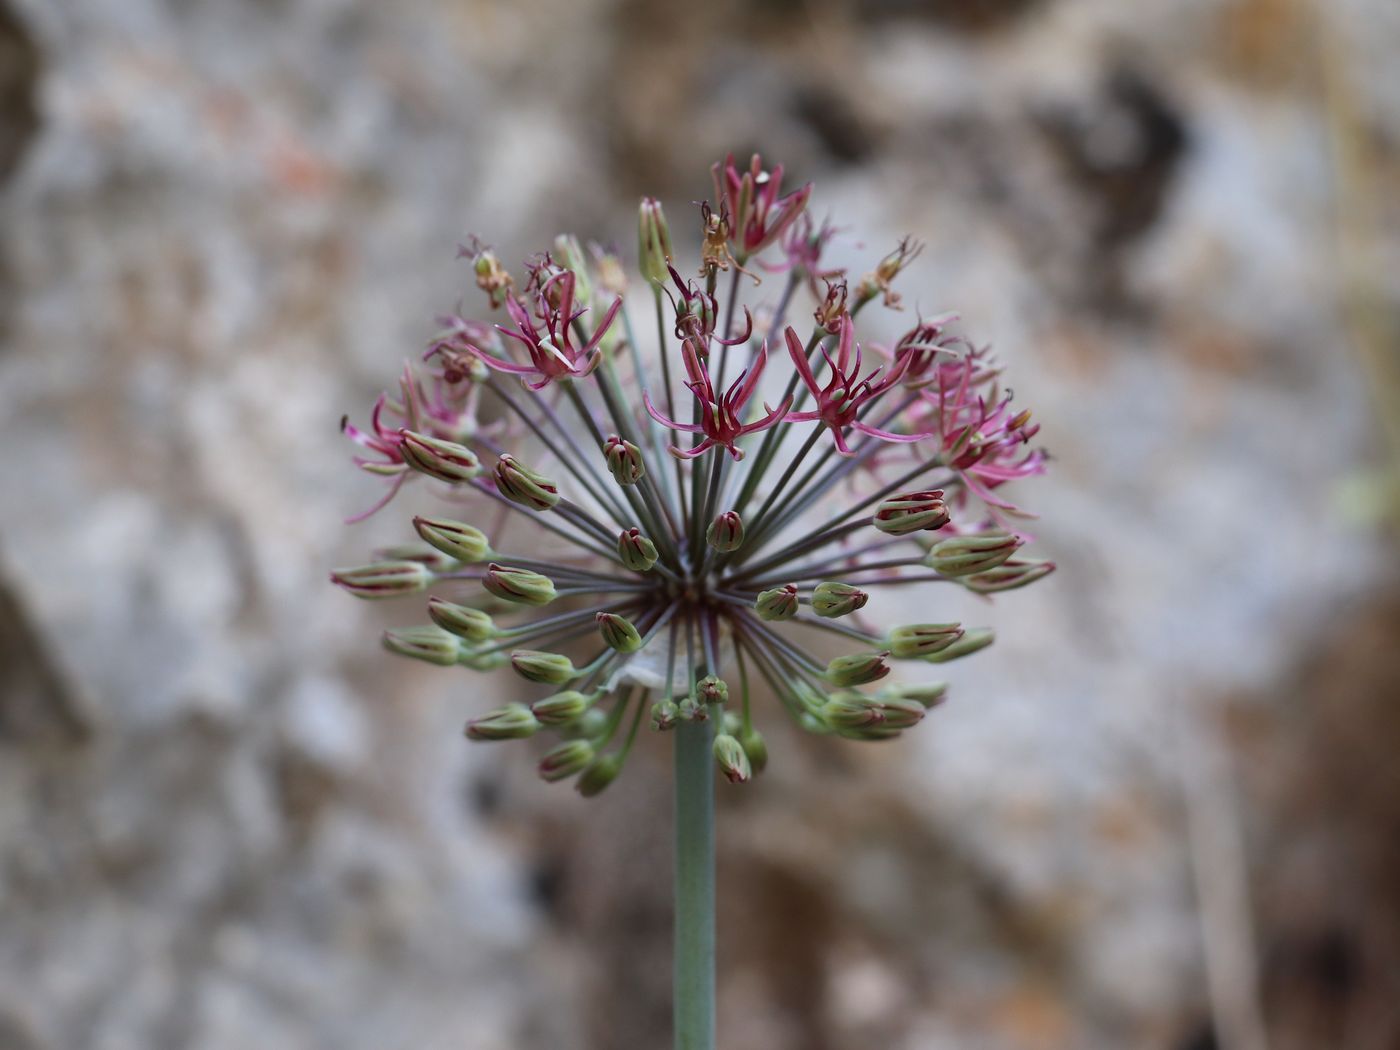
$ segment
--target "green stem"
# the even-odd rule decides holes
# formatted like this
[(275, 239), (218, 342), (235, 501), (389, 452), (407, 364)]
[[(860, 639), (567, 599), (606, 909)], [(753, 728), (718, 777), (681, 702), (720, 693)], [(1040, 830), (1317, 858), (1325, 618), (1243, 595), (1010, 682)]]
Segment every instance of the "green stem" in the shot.
[(713, 1050), (715, 1022), (715, 885), (714, 786), (711, 721), (683, 722), (675, 728), (675, 866), (674, 1009), (675, 1050)]

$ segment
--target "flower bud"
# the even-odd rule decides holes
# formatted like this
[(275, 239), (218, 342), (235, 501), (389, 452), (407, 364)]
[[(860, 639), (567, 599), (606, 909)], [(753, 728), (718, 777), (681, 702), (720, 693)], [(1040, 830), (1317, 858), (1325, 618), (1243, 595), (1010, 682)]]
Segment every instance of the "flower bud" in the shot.
[(799, 604), (798, 589), (793, 583), (761, 592), (755, 600), (755, 609), (760, 619), (767, 621), (784, 621), (792, 619), (796, 615)]
[(568, 778), (585, 769), (595, 759), (595, 749), (588, 741), (575, 739), (561, 743), (546, 754), (539, 764), (538, 771), (541, 778), (549, 782), (554, 782)]
[(945, 576), (955, 577), (984, 572), (1003, 564), (1023, 544), (1019, 538), (1000, 530), (946, 538), (934, 545), (925, 560), (926, 565)]
[(590, 252), (593, 256), (599, 287), (604, 291), (616, 296), (624, 294), (627, 286), (627, 276), (625, 268), (615, 249), (602, 247), (595, 243), (590, 243)]
[(429, 616), (438, 627), (460, 638), (479, 643), (489, 640), (497, 634), (492, 618), (482, 610), (458, 604), (433, 596), (427, 602)]
[(434, 574), (426, 565), (417, 561), (383, 561), (359, 567), (333, 570), (330, 575), (330, 580), (357, 597), (368, 599), (390, 598), (422, 591), (434, 580)]
[(934, 682), (936, 683), (894, 685), (883, 687), (877, 692), (877, 699), (887, 702), (896, 699), (919, 702), (927, 710), (942, 704), (946, 698), (949, 686), (947, 682)]
[(568, 738), (597, 740), (603, 737), (608, 727), (609, 719), (607, 714), (596, 706), (592, 706), (575, 721), (559, 728), (560, 733)]
[(525, 704), (511, 703), (467, 723), (466, 736), (471, 740), (490, 741), (527, 738), (531, 736), (541, 727)]
[(899, 626), (888, 631), (886, 641), (892, 655), (897, 659), (908, 659), (923, 658), (941, 651), (955, 643), (965, 634), (959, 623), (942, 623), (938, 624), (919, 624)]
[(581, 774), (576, 784), (576, 789), (583, 797), (593, 797), (601, 793), (616, 779), (622, 768), (622, 757), (615, 752), (597, 758)]
[(636, 627), (625, 617), (613, 613), (603, 612), (597, 614), (596, 618), (601, 636), (606, 644), (620, 653), (635, 653), (642, 647), (642, 638)]
[(460, 660), (462, 665), (479, 672), (488, 672), (500, 669), (508, 662), (508, 656), (501, 650), (492, 650), (481, 654), (472, 654), (464, 651)]
[(831, 727), (838, 730), (863, 729), (879, 725), (884, 721), (883, 709), (879, 703), (861, 694), (852, 693), (831, 697), (821, 710), (820, 717)]
[(708, 720), (708, 713), (705, 707), (699, 703), (695, 697), (687, 696), (678, 703), (678, 716), (683, 721), (700, 723)]
[(661, 204), (653, 198), (643, 197), (639, 211), (639, 268), (644, 279), (655, 285), (663, 285), (669, 280), (669, 266), (672, 259), (672, 249), (667, 222)]
[(887, 660), (889, 653), (885, 651), (852, 654), (835, 658), (828, 663), (824, 676), (829, 683), (841, 687), (848, 687), (861, 685), (876, 681), (886, 676), (890, 670)]
[(375, 549), (374, 556), (376, 561), (418, 561), (435, 573), (447, 572), (458, 565), (456, 560), (425, 544), (413, 543), (406, 543)]
[(723, 680), (713, 675), (707, 675), (699, 680), (696, 686), (696, 692), (697, 700), (703, 704), (723, 704), (727, 702), (729, 693), (727, 685)]
[(976, 652), (990, 645), (994, 640), (994, 631), (990, 628), (975, 628), (966, 630), (963, 637), (943, 650), (924, 658), (927, 663), (944, 663)]
[(485, 534), (475, 527), (451, 520), (417, 516), (412, 520), (419, 537), (438, 551), (462, 562), (474, 563), (485, 559), (490, 553), (489, 541)]
[(400, 429), (399, 434), (401, 441), (399, 448), (405, 462), (417, 471), (450, 484), (456, 484), (471, 480), (481, 473), (481, 465), (478, 456), (464, 445), (418, 433), (407, 429)]
[(664, 731), (673, 729), (680, 717), (678, 705), (670, 699), (663, 699), (653, 704), (651, 711), (651, 725), (654, 730)]
[(529, 708), (542, 725), (553, 726), (561, 726), (573, 723), (589, 710), (594, 702), (596, 694), (592, 695), (575, 690), (567, 690), (534, 702)]
[(477, 286), (488, 294), (493, 308), (499, 307), (504, 301), (506, 296), (514, 286), (514, 280), (493, 252), (488, 249), (481, 249), (474, 253), (473, 265)]
[(730, 783), (744, 783), (753, 777), (750, 760), (739, 740), (728, 733), (721, 733), (715, 737), (712, 748), (715, 759), (720, 770)]
[(823, 708), (821, 716), (826, 723), (840, 733), (854, 735), (869, 739), (884, 737), (917, 724), (924, 717), (925, 709), (920, 703), (895, 697), (886, 700), (851, 693), (833, 697)]
[(1010, 559), (993, 569), (965, 577), (961, 581), (966, 588), (977, 593), (986, 594), (1015, 589), (1026, 586), (1050, 574), (1055, 568), (1055, 563), (1048, 561)]
[(575, 281), (574, 299), (577, 304), (588, 305), (592, 300), (592, 281), (587, 259), (576, 236), (572, 234), (559, 234), (554, 241), (555, 253), (565, 267), (573, 273)]
[(859, 610), (865, 606), (869, 597), (866, 592), (848, 584), (832, 581), (824, 581), (814, 588), (811, 601), (813, 611), (820, 617), (829, 618), (841, 617)]
[(726, 710), (720, 720), (718, 732), (731, 734), (737, 736), (741, 733), (743, 724), (743, 717), (737, 712)]
[(501, 495), (518, 505), (537, 511), (545, 511), (556, 505), (560, 499), (557, 487), (551, 480), (525, 466), (507, 453), (499, 457), (495, 470), (495, 477), (497, 488)]
[(528, 570), (491, 563), (482, 579), (483, 586), (490, 594), (507, 601), (534, 606), (541, 606), (549, 603), (555, 599), (556, 593), (553, 581), (541, 574)]
[(768, 762), (768, 750), (765, 739), (757, 730), (752, 729), (747, 732), (739, 734), (739, 741), (755, 775), (762, 773)]
[(726, 553), (737, 550), (742, 544), (744, 537), (744, 526), (739, 514), (735, 511), (731, 510), (718, 515), (708, 528), (706, 537), (709, 546), (717, 551)]
[(385, 648), (398, 654), (441, 666), (450, 666), (457, 663), (461, 652), (461, 639), (434, 625), (385, 631), (382, 638)]
[(658, 553), (653, 543), (637, 528), (633, 527), (621, 533), (618, 542), (618, 555), (625, 567), (636, 572), (645, 572), (650, 570), (658, 559)]
[(950, 516), (943, 498), (943, 490), (922, 490), (898, 495), (881, 502), (872, 521), (877, 529), (892, 535), (903, 535), (922, 530), (937, 530), (948, 523)]
[(614, 479), (621, 485), (627, 486), (634, 485), (641, 481), (645, 475), (644, 459), (638, 446), (613, 434), (606, 441), (604, 451), (607, 467)]
[(578, 671), (566, 655), (538, 650), (515, 650), (510, 655), (511, 666), (521, 676), (530, 681), (551, 685), (563, 685), (578, 677)]

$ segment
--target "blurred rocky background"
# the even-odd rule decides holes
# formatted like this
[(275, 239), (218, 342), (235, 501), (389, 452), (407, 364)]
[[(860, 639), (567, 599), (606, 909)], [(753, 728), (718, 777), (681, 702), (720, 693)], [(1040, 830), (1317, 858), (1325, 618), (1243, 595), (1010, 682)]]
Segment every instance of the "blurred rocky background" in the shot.
[(638, 1050), (669, 1045), (668, 755), (652, 745), (596, 803), (537, 783), (522, 750), (467, 747), (460, 725), (494, 700), (483, 679), (391, 660), (374, 641), (390, 617), (327, 586), (326, 569), (402, 535), (402, 514), (341, 526), (375, 496), (336, 430), (342, 412), (362, 413), (466, 285), (454, 246), (475, 230), (516, 261), (561, 229), (629, 242), (639, 193), (662, 196), (677, 224), (719, 155), (759, 148), (817, 184), (815, 206), (861, 234), (841, 250), (862, 268), (909, 231), (931, 242), (903, 288), (924, 312), (953, 308), (998, 348), (1058, 463), (1022, 495), (1043, 517), (1038, 551), (1062, 566), (1052, 581), (978, 613), (1001, 631), (996, 649), (953, 670), (954, 701), (907, 739), (880, 749), (801, 739), (768, 717), (775, 759), (763, 780), (721, 793), (721, 1041), (726, 1050), (1382, 1050), (1400, 1045), (1400, 599), (1394, 558), (1400, 239), (1400, 7), (1391, 0), (723, 0), (686, 7), (632, 0), (0, 0), (0, 1050)]

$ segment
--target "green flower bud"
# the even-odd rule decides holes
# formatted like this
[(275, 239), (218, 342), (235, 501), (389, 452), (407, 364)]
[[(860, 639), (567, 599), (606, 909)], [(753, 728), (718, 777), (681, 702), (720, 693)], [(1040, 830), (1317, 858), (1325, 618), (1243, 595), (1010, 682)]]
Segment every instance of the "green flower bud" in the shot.
[(942, 623), (938, 624), (919, 624), (899, 626), (888, 631), (886, 642), (893, 656), (898, 659), (910, 659), (927, 657), (945, 649), (963, 637), (964, 631), (959, 623)]
[(879, 725), (885, 720), (880, 703), (856, 692), (832, 697), (821, 710), (820, 714), (823, 720), (831, 727), (838, 730), (862, 729)]
[(835, 658), (828, 663), (824, 677), (835, 686), (842, 687), (858, 686), (876, 681), (886, 676), (890, 669), (887, 662), (888, 651), (873, 652), (852, 654)]
[(769, 755), (766, 742), (761, 734), (757, 730), (751, 729), (747, 732), (739, 734), (739, 741), (755, 775), (762, 773), (767, 764)]
[(556, 596), (554, 582), (547, 577), (533, 571), (491, 563), (482, 580), (483, 587), (492, 595), (507, 601), (534, 606), (541, 606), (552, 602)]
[(622, 758), (616, 752), (597, 757), (581, 774), (576, 784), (576, 789), (583, 797), (593, 797), (601, 793), (616, 779), (622, 768)]
[(477, 655), (464, 653), (460, 661), (462, 665), (480, 672), (487, 672), (497, 670), (505, 666), (508, 661), (508, 656), (500, 650), (495, 650)]
[(450, 570), (458, 565), (456, 559), (450, 558), (427, 544), (407, 543), (383, 548), (377, 548), (374, 553), (377, 561), (414, 561), (419, 562), (435, 573), (442, 573)]
[(638, 484), (645, 476), (645, 466), (643, 456), (638, 446), (615, 435), (607, 438), (604, 449), (607, 467), (614, 479), (621, 485), (628, 486)]
[(680, 717), (678, 705), (670, 699), (663, 699), (653, 704), (651, 711), (651, 725), (653, 729), (660, 731), (673, 729)]
[(595, 759), (595, 749), (588, 741), (575, 739), (561, 743), (546, 754), (538, 765), (538, 772), (542, 779), (551, 782), (566, 779), (584, 770)]
[(525, 466), (508, 454), (503, 454), (499, 458), (495, 468), (495, 477), (497, 488), (501, 495), (518, 505), (537, 511), (545, 511), (555, 506), (560, 498), (557, 487), (551, 480)]
[(743, 724), (742, 716), (737, 712), (726, 710), (719, 722), (719, 732), (726, 733), (737, 736), (741, 733)]
[(435, 624), (456, 636), (478, 643), (488, 641), (496, 636), (497, 632), (491, 617), (481, 610), (458, 604), (433, 596), (428, 599), (428, 614)]
[(703, 704), (723, 704), (727, 702), (729, 694), (727, 684), (721, 679), (713, 675), (707, 675), (699, 680), (696, 686), (696, 692), (697, 700)]
[(653, 198), (644, 197), (641, 202), (639, 213), (639, 268), (645, 280), (656, 285), (665, 284), (669, 279), (669, 265), (672, 259), (672, 249), (668, 226), (661, 204)]
[(625, 266), (616, 251), (604, 248), (592, 242), (590, 249), (597, 272), (597, 279), (600, 289), (615, 296), (623, 295), (627, 287), (627, 276)]
[(1018, 538), (1002, 531), (993, 531), (946, 538), (934, 545), (925, 559), (925, 565), (945, 576), (956, 577), (985, 572), (1004, 563), (1023, 542)]
[(579, 673), (566, 655), (537, 650), (515, 650), (510, 655), (511, 666), (520, 675), (530, 681), (551, 685), (563, 685), (577, 678)]
[(885, 700), (849, 693), (832, 698), (823, 709), (821, 716), (825, 722), (839, 733), (866, 739), (884, 738), (917, 724), (924, 717), (925, 709), (919, 702), (897, 698)]
[(586, 694), (576, 690), (567, 690), (534, 702), (530, 707), (531, 711), (542, 724), (548, 726), (558, 726), (567, 725), (576, 721), (591, 708), (596, 698), (596, 694)]
[(470, 739), (480, 741), (491, 741), (526, 738), (531, 736), (541, 727), (525, 704), (511, 703), (468, 722), (465, 735)]
[(738, 739), (728, 733), (721, 733), (715, 737), (712, 748), (715, 759), (720, 770), (730, 783), (745, 783), (753, 776), (750, 760)]
[(330, 580), (357, 597), (368, 599), (390, 598), (422, 591), (435, 579), (434, 573), (422, 562), (398, 560), (379, 562), (360, 567), (332, 570)]
[(880, 504), (873, 519), (874, 526), (881, 531), (894, 535), (903, 535), (922, 530), (936, 530), (947, 524), (950, 518), (941, 490), (923, 490), (896, 495)]
[(461, 639), (436, 626), (421, 626), (385, 631), (382, 638), (385, 648), (398, 654), (441, 666), (451, 666), (457, 663), (461, 654)]
[(677, 704), (679, 718), (684, 721), (700, 723), (708, 720), (708, 713), (705, 707), (698, 702), (693, 696), (686, 696)]
[(718, 515), (707, 529), (707, 544), (718, 552), (731, 552), (737, 550), (742, 545), (744, 537), (744, 526), (739, 514), (735, 511), (731, 510)]
[(924, 709), (931, 709), (941, 704), (946, 698), (949, 686), (945, 681), (935, 683), (894, 685), (883, 687), (877, 692), (877, 698), (884, 702), (895, 700), (915, 701), (923, 705)]
[(439, 519), (417, 516), (412, 520), (419, 537), (438, 551), (462, 562), (474, 563), (484, 560), (490, 553), (489, 541), (485, 534), (475, 527), (447, 519)]
[(988, 594), (1015, 589), (1026, 586), (1050, 574), (1055, 568), (1055, 563), (1048, 561), (1035, 561), (1012, 559), (992, 569), (965, 577), (961, 581), (966, 588), (977, 593)]
[(976, 652), (992, 644), (995, 635), (991, 628), (974, 628), (966, 630), (962, 638), (943, 650), (924, 658), (927, 663), (944, 663)]
[(620, 653), (635, 653), (642, 647), (642, 638), (638, 630), (627, 618), (613, 613), (601, 612), (596, 617), (602, 639), (609, 646)]
[(608, 715), (596, 706), (592, 706), (575, 721), (561, 728), (562, 733), (571, 738), (595, 740), (601, 738), (605, 733), (608, 723)]
[(463, 445), (422, 434), (406, 429), (400, 429), (399, 434), (402, 439), (399, 448), (405, 462), (414, 469), (429, 476), (451, 484), (466, 482), (478, 476), (481, 471), (480, 461), (476, 454)]
[(618, 542), (618, 551), (620, 559), (625, 566), (635, 572), (645, 572), (650, 570), (659, 558), (655, 545), (635, 527), (621, 532)]
[(799, 605), (798, 588), (793, 584), (789, 584), (760, 592), (755, 601), (755, 609), (760, 619), (767, 621), (784, 621), (792, 619), (797, 613)]
[(865, 606), (869, 597), (866, 592), (848, 584), (832, 581), (824, 581), (814, 588), (811, 601), (813, 611), (820, 617), (829, 618), (841, 617), (859, 610)]
[(586, 306), (592, 302), (592, 282), (588, 263), (577, 237), (571, 234), (559, 234), (554, 241), (555, 254), (564, 266), (573, 272), (575, 280), (574, 298), (575, 303)]

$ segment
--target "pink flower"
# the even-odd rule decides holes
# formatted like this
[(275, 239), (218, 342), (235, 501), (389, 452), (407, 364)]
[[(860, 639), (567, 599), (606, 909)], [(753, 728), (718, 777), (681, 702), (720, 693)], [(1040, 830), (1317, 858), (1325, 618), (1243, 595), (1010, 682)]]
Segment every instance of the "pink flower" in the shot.
[(994, 382), (1000, 371), (986, 360), (987, 351), (972, 349), (962, 357), (936, 365), (920, 391), (922, 402), (919, 417), (940, 439), (944, 460), (963, 478), (968, 488), (990, 506), (1012, 513), (1019, 513), (1015, 505), (996, 495), (995, 490), (1007, 482), (1045, 472), (1045, 455), (1040, 449), (1028, 450), (1027, 446), (1040, 427), (1032, 423), (1029, 409), (1014, 414), (1011, 408), (1012, 394), (1000, 395)]
[(670, 449), (678, 457), (691, 459), (716, 446), (724, 447), (735, 461), (743, 458), (743, 451), (736, 447), (737, 440), (745, 435), (766, 429), (781, 421), (792, 403), (790, 398), (775, 410), (764, 404), (766, 415), (748, 425), (741, 422), (743, 408), (755, 392), (767, 362), (767, 341), (762, 344), (751, 367), (743, 371), (720, 398), (716, 396), (712, 382), (695, 343), (688, 339), (682, 345), (688, 380), (685, 384), (699, 401), (701, 416), (700, 425), (681, 423), (668, 418), (658, 411), (648, 393), (644, 393), (644, 404), (651, 417), (664, 426), (681, 432), (704, 434), (704, 439), (689, 450)]
[(685, 282), (673, 266), (668, 269), (678, 292), (678, 298), (667, 293), (671, 300), (676, 319), (674, 328), (677, 339), (694, 341), (702, 359), (708, 356), (710, 341), (716, 341), (723, 346), (736, 346), (748, 341), (753, 331), (752, 313), (744, 306), (745, 326), (743, 333), (732, 338), (716, 337), (715, 331), (718, 320), (718, 309), (715, 297), (699, 288), (694, 281)]
[(419, 432), (443, 439), (457, 441), (477, 432), (476, 411), (479, 389), (468, 372), (463, 370), (460, 361), (447, 360), (441, 372), (429, 373), (429, 385), (406, 366), (400, 380), (399, 400), (394, 400), (385, 392), (373, 404), (368, 430), (350, 424), (348, 416), (341, 418), (341, 432), (373, 456), (357, 455), (351, 458), (357, 466), (369, 473), (393, 480), (386, 494), (370, 508), (346, 520), (351, 523), (362, 521), (387, 505), (412, 473), (402, 453), (403, 431)]
[(533, 317), (521, 299), (513, 294), (507, 296), (505, 306), (515, 327), (496, 325), (500, 334), (521, 344), (531, 360), (526, 364), (491, 354), (472, 342), (463, 340), (463, 347), (492, 369), (522, 376), (527, 386), (537, 391), (558, 378), (583, 378), (590, 374), (598, 362), (600, 341), (613, 322), (623, 300), (617, 297), (582, 347), (575, 342), (574, 324), (589, 311), (587, 307), (574, 308), (575, 275), (571, 270), (561, 269), (541, 281), (535, 297), (536, 308)]
[(861, 347), (854, 340), (854, 325), (847, 314), (840, 323), (837, 355), (834, 360), (823, 345), (821, 352), (831, 374), (825, 386), (820, 386), (808, 362), (806, 350), (796, 332), (789, 326), (785, 333), (789, 353), (803, 383), (818, 403), (816, 410), (790, 413), (784, 421), (820, 421), (831, 430), (838, 452), (848, 456), (854, 454), (846, 443), (844, 433), (847, 427), (882, 440), (909, 443), (916, 442), (928, 436), (922, 433), (900, 434), (877, 428), (858, 419), (861, 409), (879, 398), (901, 380), (909, 358), (898, 359), (882, 378), (878, 367), (862, 379), (859, 375), (862, 359)]
[(777, 241), (802, 212), (810, 196), (812, 188), (810, 182), (785, 196), (780, 196), (783, 168), (780, 164), (768, 172), (763, 171), (761, 157), (757, 154), (753, 155), (749, 169), (740, 174), (730, 153), (723, 165), (715, 164), (712, 170), (717, 201), (728, 211), (731, 235), (738, 246), (740, 262)]

